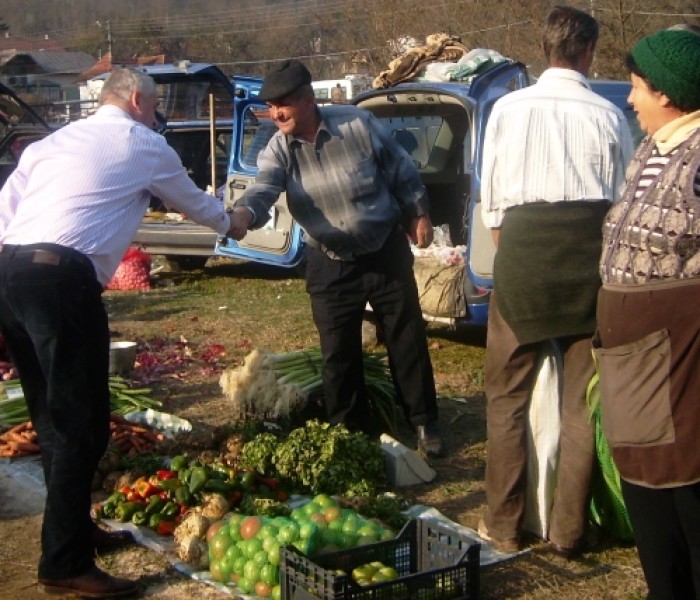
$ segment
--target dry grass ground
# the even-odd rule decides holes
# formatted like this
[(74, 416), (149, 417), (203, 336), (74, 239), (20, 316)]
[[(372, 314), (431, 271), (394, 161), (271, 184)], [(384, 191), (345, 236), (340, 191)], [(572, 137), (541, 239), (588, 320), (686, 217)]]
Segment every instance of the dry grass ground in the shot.
[[(114, 338), (135, 339), (158, 358), (161, 364), (139, 372), (143, 380), (152, 382), (153, 395), (164, 401), (164, 410), (198, 423), (220, 425), (231, 421), (231, 411), (218, 385), (219, 369), (238, 365), (254, 347), (281, 352), (316, 345), (317, 340), (302, 279), (287, 271), (228, 260), (211, 260), (205, 269), (188, 273), (159, 272), (155, 289), (146, 293), (110, 292), (105, 297)], [(475, 330), (452, 331), (445, 326), (429, 326), (429, 343), (440, 397), (441, 423), (449, 455), (432, 463), (438, 474), (433, 483), (400, 490), (415, 503), (432, 506), (458, 523), (474, 528), (484, 505), (483, 477), (486, 453), (485, 404), (483, 393), (483, 332)], [(645, 587), (635, 550), (603, 540), (580, 560), (568, 562), (549, 553), (543, 543), (533, 543), (530, 551), (517, 558), (482, 570), (482, 600), (527, 599), (638, 600), (644, 597)], [(0, 559), (0, 580), (5, 581), (2, 598), (40, 598), (32, 586), (38, 550), (40, 515), (36, 508), (28, 514), (8, 512), (11, 494), (0, 483), (0, 532), (5, 550)], [(115, 574), (141, 578), (147, 589), (143, 597), (176, 600), (197, 596), (203, 600), (228, 597), (220, 592), (171, 572), (161, 556), (145, 548), (134, 548), (105, 557), (103, 565)], [(416, 443), (411, 431), (403, 427), (400, 440), (409, 445)], [(225, 353), (211, 359), (211, 349), (222, 346)]]

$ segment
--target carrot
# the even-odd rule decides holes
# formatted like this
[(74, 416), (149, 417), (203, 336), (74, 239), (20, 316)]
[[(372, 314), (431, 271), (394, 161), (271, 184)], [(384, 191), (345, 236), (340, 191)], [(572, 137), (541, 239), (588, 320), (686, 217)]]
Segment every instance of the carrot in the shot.
[(138, 452), (142, 452), (146, 449), (144, 444), (138, 436), (132, 436), (130, 440), (133, 448)]
[(40, 450), (38, 445), (29, 442), (23, 441), (11, 441), (7, 444), (11, 449), (17, 452), (29, 453), (38, 453)]
[(154, 432), (147, 430), (146, 431), (140, 432), (140, 434), (141, 438), (145, 440), (150, 442), (154, 442), (158, 441), (157, 435)]
[(113, 440), (114, 444), (119, 451), (126, 453), (131, 447), (131, 445), (128, 439), (124, 438), (115, 441)]
[(135, 433), (147, 433), (149, 430), (141, 426), (136, 425), (132, 425), (130, 428), (131, 431)]
[(12, 431), (10, 431), (5, 434), (6, 435), (5, 439), (9, 442), (16, 442), (20, 443), (27, 442), (26, 438), (19, 433)]
[(38, 437), (38, 434), (33, 430), (26, 430), (19, 435), (22, 435), (28, 441), (34, 443), (35, 443)]
[(33, 428), (31, 421), (26, 421), (16, 425), (7, 431), (6, 434), (13, 433), (20, 433), (23, 431)]

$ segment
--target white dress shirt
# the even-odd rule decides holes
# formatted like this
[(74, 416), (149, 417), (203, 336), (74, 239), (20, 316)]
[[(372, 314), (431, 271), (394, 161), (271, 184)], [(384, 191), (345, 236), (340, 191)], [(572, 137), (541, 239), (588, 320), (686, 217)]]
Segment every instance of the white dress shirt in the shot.
[(625, 168), (634, 151), (631, 134), (623, 112), (606, 99), (591, 91), (584, 76), (573, 70), (549, 67), (533, 86), (510, 93), (497, 101), (487, 124), (484, 143), (481, 189), (482, 217), (487, 228), (500, 228), (506, 208), (536, 202), (557, 202), (569, 200), (618, 201), (624, 182)]
[(229, 220), (221, 202), (198, 188), (187, 174), (178, 155), (162, 136), (135, 121), (123, 110), (113, 105), (105, 105), (88, 118), (68, 124), (45, 138), (32, 144), (24, 151), (17, 167), (0, 191), (0, 244), (54, 243), (80, 251), (92, 260), (98, 279), (103, 285), (109, 282), (138, 228), (152, 195), (161, 199), (165, 204), (223, 235), (229, 229)]

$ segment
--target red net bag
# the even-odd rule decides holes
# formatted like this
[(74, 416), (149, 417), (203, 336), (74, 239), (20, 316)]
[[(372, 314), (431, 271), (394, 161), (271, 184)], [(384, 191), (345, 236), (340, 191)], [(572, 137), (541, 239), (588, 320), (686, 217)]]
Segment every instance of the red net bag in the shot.
[(146, 291), (151, 289), (150, 273), (151, 267), (151, 259), (150, 255), (134, 247), (130, 247), (127, 251), (121, 261), (113, 277), (106, 287), (109, 290), (129, 290)]

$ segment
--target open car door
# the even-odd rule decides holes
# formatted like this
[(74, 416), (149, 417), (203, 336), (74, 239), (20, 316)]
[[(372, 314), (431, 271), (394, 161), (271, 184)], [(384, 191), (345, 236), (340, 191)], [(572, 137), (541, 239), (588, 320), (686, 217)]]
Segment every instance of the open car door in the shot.
[[(243, 239), (238, 241), (228, 238), (219, 238), (214, 252), (219, 255), (283, 267), (295, 267), (302, 261), (304, 252), (303, 232), (288, 210), (285, 192), (270, 210), (270, 220), (260, 229), (249, 231)], [(235, 103), (234, 124), (229, 166), (224, 201), (226, 206), (232, 206), (253, 182), (257, 173), (257, 156), (278, 129), (269, 116), (267, 105), (254, 98), (249, 99), (237, 99)]]

